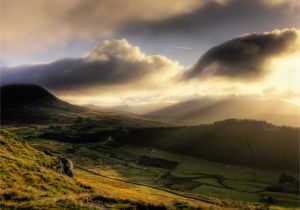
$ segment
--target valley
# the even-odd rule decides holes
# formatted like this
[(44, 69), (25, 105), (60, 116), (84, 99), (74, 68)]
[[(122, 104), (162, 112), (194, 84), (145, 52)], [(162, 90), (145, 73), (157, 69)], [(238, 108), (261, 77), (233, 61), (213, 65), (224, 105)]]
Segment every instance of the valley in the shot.
[[(74, 143), (59, 141), (51, 139), (37, 138), (35, 126), (25, 127), (9, 126), (4, 128), (26, 138), (28, 144), (40, 151), (47, 151), (56, 156), (64, 156), (70, 158), (74, 164), (75, 178), (96, 190), (102, 195), (119, 199), (127, 199), (137, 202), (141, 201), (158, 205), (162, 205), (171, 206), (178, 202), (191, 207), (203, 207), (212, 205), (216, 208), (222, 208), (278, 209), (282, 208), (291, 209), (297, 208), (299, 201), (298, 195), (293, 192), (288, 193), (282, 192), (275, 192), (269, 191), (270, 187), (279, 185), (278, 181), (282, 174), (282, 170), (268, 170), (260, 168), (253, 168), (220, 163), (164, 151), (150, 147), (136, 146), (109, 141), (105, 141), (97, 143)], [(289, 175), (295, 177), (298, 175), (295, 171), (285, 171)], [(265, 199), (272, 196), (273, 203), (268, 203)]]
[[(298, 156), (299, 152), (299, 128), (275, 126), (267, 122), (231, 119), (207, 125), (189, 126), (181, 126), (159, 122), (136, 115), (96, 111), (68, 104), (56, 98), (48, 92), (44, 92), (44, 97), (39, 96), (40, 87), (35, 87), (28, 92), (38, 96), (35, 102), (19, 96), (19, 100), (26, 100), (21, 104), (4, 104), (1, 110), (2, 114), (1, 139), (4, 151), (1, 166), (1, 178), (5, 177), (5, 184), (10, 183), (11, 188), (17, 188), (17, 194), (10, 192), (6, 185), (1, 187), (0, 199), (2, 207), (10, 209), (19, 208), (41, 209), (58, 208), (65, 209), (101, 209), (112, 208), (121, 209), (297, 209), (299, 204)], [(57, 192), (48, 193), (50, 200), (42, 199), (45, 194), (39, 184), (43, 179), (41, 174), (41, 161), (37, 158), (33, 158), (35, 168), (25, 167), (22, 173), (34, 176), (33, 182), (19, 180), (18, 176), (14, 177), (6, 176), (10, 173), (14, 173), (20, 162), (26, 163), (30, 155), (23, 157), (22, 146), (18, 152), (11, 149), (6, 139), (12, 139), (16, 142), (20, 141), (24, 148), (28, 147), (39, 157), (52, 160), (63, 157), (73, 161), (74, 178), (70, 178), (52, 171), (49, 176), (56, 181), (56, 176), (61, 177), (56, 185)], [(29, 196), (26, 188), (38, 191), (37, 196)], [(14, 113), (17, 109), (17, 117), (11, 114), (8, 118), (6, 113)], [(16, 85), (13, 92), (17, 92), (21, 89)], [(19, 157), (9, 164), (11, 157)], [(67, 197), (60, 200), (61, 192)], [(78, 189), (79, 194), (74, 193), (73, 187)], [(2, 92), (1, 97), (7, 97), (6, 92)], [(71, 182), (72, 187), (65, 186)]]
[(0, 164), (0, 210), (269, 210), (300, 210), (300, 15), (300, 0), (65, 0), (0, 0)]

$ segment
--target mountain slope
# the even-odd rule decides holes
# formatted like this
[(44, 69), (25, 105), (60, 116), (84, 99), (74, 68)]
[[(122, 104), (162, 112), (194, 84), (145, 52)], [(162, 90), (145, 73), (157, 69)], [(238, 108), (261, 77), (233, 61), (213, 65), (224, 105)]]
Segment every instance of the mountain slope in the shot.
[(13, 122), (29, 122), (33, 123), (40, 122), (47, 122), (57, 120), (57, 115), (61, 116), (65, 113), (79, 113), (83, 110), (79, 107), (69, 104), (59, 99), (46, 90), (39, 86), (35, 85), (27, 85), (21, 84), (19, 85), (9, 85), (1, 87), (1, 119), (2, 123)]
[(2, 105), (5, 107), (9, 106), (14, 107), (18, 107), (26, 105), (30, 105), (34, 104), (36, 105), (53, 106), (58, 106), (63, 105), (67, 106), (67, 103), (65, 103), (61, 101), (49, 92), (41, 87), (36, 85), (28, 84), (29, 85), (21, 84), (19, 85), (9, 85), (1, 87), (1, 98), (3, 98)]
[(213, 122), (231, 118), (248, 119), (263, 120), (279, 125), (300, 126), (300, 106), (277, 100), (262, 100), (250, 98), (236, 97), (235, 98), (231, 98), (219, 100), (209, 99), (205, 98), (186, 101), (155, 111), (145, 114), (145, 116), (153, 119), (180, 124), (193, 125)]
[(21, 84), (19, 85), (9, 85), (1, 87), (1, 124), (10, 124), (17, 123), (22, 124), (26, 123), (35, 124), (68, 124), (73, 123), (87, 119), (91, 120), (99, 126), (106, 127), (114, 127), (131, 126), (135, 127), (152, 126), (150, 127), (157, 126), (164, 124), (153, 120), (150, 120), (144, 117), (128, 113), (121, 113), (105, 111), (97, 111), (82, 107), (70, 104), (59, 99), (49, 92), (38, 85)]

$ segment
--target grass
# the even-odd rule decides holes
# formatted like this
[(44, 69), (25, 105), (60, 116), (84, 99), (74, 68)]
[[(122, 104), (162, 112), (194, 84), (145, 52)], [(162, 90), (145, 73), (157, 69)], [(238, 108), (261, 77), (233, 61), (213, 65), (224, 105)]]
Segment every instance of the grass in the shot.
[(232, 188), (239, 191), (246, 192), (254, 193), (262, 190), (266, 187), (270, 185), (256, 182), (245, 181), (233, 180), (225, 180), (224, 183), (225, 184), (231, 188)]
[(0, 161), (1, 165), (0, 199), (2, 208), (18, 208), (46, 209), (48, 206), (52, 208), (57, 208), (57, 206), (62, 206), (65, 201), (71, 205), (80, 207), (80, 202), (77, 202), (77, 199), (86, 197), (90, 193), (89, 187), (77, 181), (54, 171), (50, 169), (51, 165), (57, 161), (56, 158), (45, 155), (32, 148), (20, 139), (13, 135), (4, 131), (0, 131), (0, 141), (1, 145), (0, 149), (1, 157)]
[(216, 209), (222, 209), (216, 205), (213, 205), (203, 201), (198, 201), (193, 199), (189, 199), (160, 190), (154, 189), (148, 187), (136, 185), (131, 184), (109, 179), (101, 177), (91, 174), (78, 171), (76, 176), (80, 177), (79, 179), (83, 182), (91, 185), (96, 189), (97, 189), (100, 194), (104, 194), (110, 197), (121, 199), (129, 199), (138, 202), (142, 201), (156, 205), (160, 205), (162, 204), (171, 207), (176, 202), (185, 203), (189, 206), (194, 207), (200, 207), (204, 209), (208, 209), (213, 207)]
[[(252, 180), (252, 168), (223, 164), (155, 149), (151, 147), (144, 147), (121, 144), (89, 143), (75, 144), (47, 139), (33, 138), (29, 138), (28, 143), (35, 148), (41, 151), (48, 150), (56, 155), (63, 154), (68, 157), (74, 162), (75, 166), (81, 166), (89, 171), (75, 169), (75, 180), (83, 184), (83, 185), (92, 187), (93, 193), (88, 193), (88, 198), (92, 195), (100, 195), (110, 199), (120, 200), (125, 209), (126, 205), (134, 206), (138, 203), (149, 203), (153, 205), (163, 205), (169, 208), (177, 208), (175, 204), (177, 202), (191, 207), (212, 208), (239, 208), (246, 207), (250, 209), (260, 208), (264, 208), (265, 204), (261, 202), (260, 197), (265, 194), (257, 192), (265, 187), (276, 184), (282, 171), (272, 170), (256, 169), (256, 178), (254, 182)], [(275, 198), (275, 202), (272, 208), (297, 209), (299, 200), (296, 195), (284, 193), (280, 194), (274, 192), (271, 196)], [(163, 168), (152, 165), (139, 164), (139, 160), (144, 156), (151, 157), (150, 160), (162, 159), (167, 161), (180, 163), (174, 168)], [(87, 205), (86, 197), (77, 205)], [(110, 203), (106, 203), (102, 201), (102, 205), (108, 205), (113, 206), (115, 201)], [(95, 202), (94, 201), (87, 207), (92, 208)], [(19, 131), (17, 128), (9, 128), (10, 130)], [(35, 170), (35, 165), (31, 165), (31, 170)], [(29, 180), (27, 184), (33, 184)], [(123, 205), (124, 200), (128, 202)]]
[[(259, 193), (264, 187), (277, 184), (281, 171), (260, 169), (256, 169), (256, 178), (254, 182), (252, 180), (252, 169), (246, 167), (227, 165), (205, 160), (163, 151), (145, 147), (140, 147), (126, 145), (116, 148), (112, 147), (109, 151), (120, 157), (125, 164), (121, 164), (120, 160), (113, 157), (115, 165), (111, 163), (108, 171), (104, 172), (103, 168), (106, 164), (101, 165), (101, 161), (86, 165), (93, 171), (125, 180), (135, 181), (141, 183), (145, 183), (168, 189), (170, 183), (176, 185), (176, 189), (188, 193), (193, 193), (208, 196), (207, 199), (218, 203), (221, 201), (233, 204), (241, 202), (260, 203), (261, 194)], [(164, 159), (170, 161), (178, 161), (180, 164), (175, 168), (170, 170), (152, 167), (146, 169), (135, 161), (146, 155), (155, 158)], [(295, 209), (298, 205), (299, 199), (295, 201), (290, 198), (284, 201), (277, 195), (273, 195), (278, 205), (279, 206), (288, 208), (291, 204)], [(198, 182), (202, 185), (194, 189), (186, 191), (186, 183)], [(162, 177), (169, 171), (172, 176), (162, 179)], [(106, 155), (105, 150), (101, 150), (102, 155)], [(222, 185), (218, 181), (223, 179)], [(295, 176), (292, 172), (289, 173)], [(285, 193), (286, 196), (290, 195)]]
[(201, 194), (205, 194), (210, 196), (214, 196), (216, 197), (229, 199), (246, 201), (251, 202), (257, 202), (259, 201), (258, 196), (252, 193), (240, 193), (239, 191), (228, 189), (212, 186), (207, 186), (203, 185), (205, 186), (201, 186), (193, 190), (194, 193)]
[(197, 181), (203, 185), (214, 186), (219, 187), (223, 187), (223, 186), (219, 184), (217, 179), (215, 178), (201, 178), (194, 180)]
[[(186, 197), (155, 188), (125, 182), (121, 180), (115, 180), (101, 176), (83, 170), (75, 169), (75, 178), (71, 178), (56, 172), (51, 169), (51, 165), (57, 161), (56, 157), (48, 156), (33, 148), (21, 139), (14, 135), (4, 130), (0, 130), (0, 154), (1, 152), (0, 167), (1, 178), (0, 187), (0, 209), (95, 209), (99, 208), (126, 209), (151, 209), (155, 208), (166, 209), (176, 209), (180, 208), (189, 209), (197, 208), (206, 209), (227, 209), (211, 203)], [(30, 140), (33, 146), (48, 150), (51, 149), (57, 152), (61, 152), (65, 150), (69, 150), (75, 145), (46, 140), (34, 141), (36, 140)], [(80, 155), (85, 156), (83, 160), (88, 160), (90, 150), (85, 147), (75, 147), (79, 149), (74, 153), (69, 156), (78, 155), (77, 151), (81, 152)]]

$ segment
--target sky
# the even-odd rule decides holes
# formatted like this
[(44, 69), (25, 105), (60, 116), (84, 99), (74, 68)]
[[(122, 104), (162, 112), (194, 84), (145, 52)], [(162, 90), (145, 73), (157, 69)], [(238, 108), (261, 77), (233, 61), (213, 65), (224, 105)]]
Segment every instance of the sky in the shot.
[(206, 96), (215, 97), (220, 96), (245, 95), (284, 100), (300, 105), (299, 65), (300, 45), (300, 2), (296, 0), (156, 0), (149, 1), (145, 0), (64, 0), (29, 0), (25, 1), (15, 0), (1, 0), (1, 26), (0, 40), (1, 84), (22, 83), (33, 83), (43, 86), (61, 98), (75, 104), (93, 104), (106, 106), (174, 103), (196, 97)]

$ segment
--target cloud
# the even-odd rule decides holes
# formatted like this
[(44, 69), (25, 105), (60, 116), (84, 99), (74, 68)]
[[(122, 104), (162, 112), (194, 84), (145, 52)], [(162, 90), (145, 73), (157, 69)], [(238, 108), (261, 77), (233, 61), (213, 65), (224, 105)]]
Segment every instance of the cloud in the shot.
[(70, 92), (74, 92), (92, 88), (100, 91), (106, 88), (132, 86), (142, 88), (145, 86), (149, 87), (158, 85), (161, 83), (167, 83), (168, 80), (178, 73), (181, 68), (177, 62), (160, 55), (146, 55), (137, 47), (130, 44), (124, 39), (120, 40), (107, 40), (98, 45), (89, 55), (83, 58), (71, 59), (63, 59), (52, 63), (39, 65), (15, 67), (16, 68), (3, 68), (1, 74), (1, 84), (18, 83), (34, 83), (56, 91)]
[(189, 79), (194, 78), (201, 78), (210, 76), (223, 77), (231, 79), (235, 79), (250, 80), (259, 78), (269, 71), (267, 65), (270, 59), (296, 52), (300, 50), (300, 31), (295, 29), (285, 29), (283, 30), (276, 30), (269, 32), (259, 34), (255, 33), (242, 36), (228, 41), (212, 48), (207, 51), (190, 70), (185, 73), (184, 77)]
[[(295, 27), (299, 25), (299, 5), (296, 0), (201, 0), (125, 0), (88, 0), (66, 0), (62, 1), (56, 0), (26, 0), (26, 3), (15, 0), (1, 0), (1, 23), (0, 49), (3, 53), (2, 58), (13, 64), (14, 60), (26, 57), (34, 58), (50, 52), (54, 54), (61, 53), (71, 45), (79, 48), (89, 42), (94, 43), (99, 40), (124, 37), (130, 40), (139, 39), (145, 41), (161, 39), (158, 44), (191, 47), (205, 44), (204, 48), (208, 47), (208, 40), (210, 45), (238, 35), (243, 33), (255, 31), (268, 31), (274, 28)], [(72, 49), (68, 49), (66, 53), (72, 53)]]
[(47, 51), (49, 48), (64, 44), (71, 40), (85, 40), (93, 38), (100, 39), (106, 38), (114, 34), (117, 29), (137, 19), (142, 20), (160, 20), (172, 16), (188, 12), (203, 4), (197, 0), (163, 0), (155, 0), (151, 1), (145, 0), (113, 0), (64, 0), (63, 2), (59, 0), (27, 0), (26, 3), (18, 0), (1, 0), (1, 16), (0, 20), (1, 28), (1, 34), (0, 38), (1, 46), (1, 51), (5, 51), (5, 56), (18, 56), (25, 55), (29, 53), (39, 53)]
[(300, 89), (295, 88), (293, 89), (288, 89), (280, 90), (276, 87), (269, 87), (264, 89), (263, 88), (262, 92), (265, 96), (270, 97), (282, 98), (287, 99), (299, 99), (300, 97)]
[[(217, 1), (206, 1), (200, 6), (188, 12), (171, 16), (158, 20), (142, 20), (137, 18), (136, 20), (123, 25), (115, 34), (133, 41), (142, 47), (147, 47), (155, 53), (162, 53), (169, 57), (177, 60), (186, 65), (190, 65), (196, 62), (199, 55), (204, 53), (207, 49), (217, 44), (242, 34), (255, 32), (259, 33), (280, 28), (287, 28), (300, 27), (299, 22), (299, 16), (300, 6), (299, 1), (295, 0), (221, 0)], [(184, 52), (164, 47), (164, 45), (181, 46), (194, 49)], [(152, 47), (149, 43), (154, 44), (161, 47)]]
[(194, 38), (191, 40), (194, 44), (204, 40), (217, 40), (219, 41), (225, 37), (229, 38), (248, 32), (254, 32), (269, 31), (275, 28), (286, 28), (299, 26), (299, 15), (300, 3), (296, 0), (224, 0), (222, 1), (207, 1), (200, 7), (190, 12), (164, 18), (160, 20), (150, 19), (152, 20), (144, 20), (138, 19), (134, 22), (123, 26), (120, 33), (128, 35), (135, 35), (138, 37), (147, 37), (145, 38), (156, 40), (162, 37), (173, 38), (179, 37), (184, 38)]

